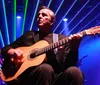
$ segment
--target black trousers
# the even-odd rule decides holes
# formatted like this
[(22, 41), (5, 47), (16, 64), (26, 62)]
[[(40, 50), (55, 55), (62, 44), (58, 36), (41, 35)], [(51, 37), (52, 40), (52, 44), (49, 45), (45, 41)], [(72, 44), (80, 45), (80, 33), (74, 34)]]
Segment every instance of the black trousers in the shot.
[(21, 75), (16, 79), (12, 81), (8, 82), (7, 81), (7, 85), (83, 85), (83, 79), (84, 81), (82, 73), (79, 68), (75, 67), (70, 67), (63, 72), (62, 72), (59, 74), (55, 74), (53, 68), (48, 64), (42, 64), (36, 67), (32, 67), (27, 70)]

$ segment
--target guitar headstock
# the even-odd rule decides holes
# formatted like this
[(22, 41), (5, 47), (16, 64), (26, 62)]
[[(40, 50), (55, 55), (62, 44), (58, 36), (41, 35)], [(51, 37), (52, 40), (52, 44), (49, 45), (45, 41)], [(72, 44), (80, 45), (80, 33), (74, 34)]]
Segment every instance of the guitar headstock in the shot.
[(100, 26), (97, 26), (90, 28), (86, 30), (85, 30), (87, 35), (89, 35), (100, 34)]

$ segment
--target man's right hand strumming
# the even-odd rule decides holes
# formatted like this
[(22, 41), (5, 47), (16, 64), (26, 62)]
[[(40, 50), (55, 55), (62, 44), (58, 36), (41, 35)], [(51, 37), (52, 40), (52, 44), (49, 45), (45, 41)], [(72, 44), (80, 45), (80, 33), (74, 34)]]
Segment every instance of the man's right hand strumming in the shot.
[(17, 49), (10, 48), (12, 49), (9, 49), (7, 53), (9, 53), (7, 54), (11, 56), (11, 61), (14, 63), (19, 63), (23, 62), (23, 58), (22, 60), (23, 56), (22, 58), (23, 53), (20, 49), (16, 48)]

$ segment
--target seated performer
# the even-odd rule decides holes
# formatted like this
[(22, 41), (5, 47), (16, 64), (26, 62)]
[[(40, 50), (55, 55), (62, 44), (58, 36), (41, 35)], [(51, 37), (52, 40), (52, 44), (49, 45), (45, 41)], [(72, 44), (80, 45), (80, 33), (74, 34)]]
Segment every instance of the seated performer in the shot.
[[(49, 45), (53, 45), (50, 43), (53, 43), (53, 38), (52, 27), (55, 21), (55, 16), (53, 11), (48, 8), (44, 6), (38, 11), (37, 21), (37, 25), (39, 29), (39, 31), (29, 31), (24, 34), (19, 38), (15, 41), (9, 45), (6, 46), (1, 49), (2, 56), (4, 57), (4, 60), (2, 68), (3, 73), (5, 76), (6, 77), (2, 77), (8, 85), (84, 85), (84, 81), (83, 74), (80, 69), (76, 67), (76, 65), (78, 58), (78, 51), (79, 45), (84, 34), (84, 33), (86, 34), (88, 30), (87, 30), (82, 33), (72, 35), (68, 37), (64, 35), (60, 34), (58, 34), (58, 42), (62, 45), (58, 45), (57, 49), (57, 53), (54, 52), (53, 46), (51, 47), (50, 48)], [(11, 78), (11, 77), (15, 76), (15, 75), (19, 70), (23, 72), (15, 78)], [(24, 56), (31, 52), (31, 55), (33, 50), (36, 53), (32, 53), (35, 55), (26, 56)], [(35, 61), (38, 60), (39, 60), (39, 63), (35, 65)], [(45, 48), (45, 49), (41, 51), (40, 48)], [(64, 40), (63, 40), (59, 42), (60, 39), (66, 39)], [(23, 66), (23, 70), (19, 67)], [(42, 54), (42, 52), (43, 51), (46, 53)], [(28, 67), (26, 66), (29, 65), (31, 65)], [(10, 81), (9, 77), (10, 78), (12, 79)], [(47, 46), (49, 47), (46, 48), (45, 47)], [(24, 70), (24, 67), (25, 68), (27, 69)], [(61, 44), (62, 42), (63, 44), (63, 45)], [(45, 51), (46, 49), (47, 49), (47, 51)], [(39, 52), (40, 51), (40, 55), (39, 53), (38, 55)], [(32, 67), (31, 64), (32, 64), (33, 64)], [(8, 79), (8, 80), (5, 79), (9, 78)], [(22, 50), (21, 48), (22, 46)], [(39, 57), (40, 59), (38, 59)], [(33, 62), (32, 60), (33, 58)], [(30, 61), (31, 63), (29, 63)], [(25, 66), (24, 64), (25, 62)], [(26, 58), (27, 57), (29, 58)]]

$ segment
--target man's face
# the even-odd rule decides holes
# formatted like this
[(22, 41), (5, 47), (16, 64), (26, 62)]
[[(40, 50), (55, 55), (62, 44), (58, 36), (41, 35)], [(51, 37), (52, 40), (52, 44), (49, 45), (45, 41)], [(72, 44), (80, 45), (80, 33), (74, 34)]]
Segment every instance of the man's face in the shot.
[(46, 31), (50, 30), (45, 27), (52, 25), (51, 24), (53, 23), (51, 21), (52, 11), (51, 11), (47, 9), (41, 9), (38, 14), (37, 21), (39, 29), (44, 30), (42, 31), (48, 30)]

